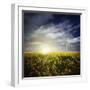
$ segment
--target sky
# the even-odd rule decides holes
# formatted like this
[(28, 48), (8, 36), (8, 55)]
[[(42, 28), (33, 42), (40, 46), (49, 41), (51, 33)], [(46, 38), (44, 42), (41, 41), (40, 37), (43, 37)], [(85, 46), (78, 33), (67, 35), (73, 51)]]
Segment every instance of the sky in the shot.
[(49, 49), (53, 52), (59, 51), (63, 52), (61, 51), (80, 51), (80, 15), (70, 14), (65, 14), (49, 12), (38, 12), (24, 11), (23, 14), (24, 35), (24, 50), (25, 52), (29, 51), (33, 52), (34, 51), (40, 51), (44, 49)]

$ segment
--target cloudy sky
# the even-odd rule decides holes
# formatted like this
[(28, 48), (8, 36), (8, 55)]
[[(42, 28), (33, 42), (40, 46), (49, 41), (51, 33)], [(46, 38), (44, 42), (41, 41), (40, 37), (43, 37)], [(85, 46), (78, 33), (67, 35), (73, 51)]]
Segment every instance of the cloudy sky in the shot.
[(80, 15), (76, 15), (64, 14), (57, 13), (41, 12), (35, 12), (25, 11), (23, 15), (24, 21), (24, 51), (39, 51), (44, 48), (44, 49), (48, 47), (49, 48), (54, 52), (55, 51), (80, 51)]

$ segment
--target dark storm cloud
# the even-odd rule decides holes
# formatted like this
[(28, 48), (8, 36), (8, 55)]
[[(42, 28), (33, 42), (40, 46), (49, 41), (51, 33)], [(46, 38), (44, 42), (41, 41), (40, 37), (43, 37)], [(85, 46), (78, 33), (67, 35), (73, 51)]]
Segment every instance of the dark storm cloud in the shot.
[(57, 48), (57, 50), (64, 51), (79, 51), (80, 49), (80, 16), (78, 15), (65, 15), (59, 14), (43, 13), (34, 13), (26, 12), (28, 13), (24, 13), (24, 50), (27, 51), (39, 50), (39, 46), (45, 43), (46, 44), (50, 45)]

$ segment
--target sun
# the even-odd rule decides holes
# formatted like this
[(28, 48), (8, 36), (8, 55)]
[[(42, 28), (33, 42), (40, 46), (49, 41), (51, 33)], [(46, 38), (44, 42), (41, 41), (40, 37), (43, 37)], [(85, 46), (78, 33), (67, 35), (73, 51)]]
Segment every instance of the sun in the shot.
[(41, 44), (39, 48), (40, 52), (40, 53), (45, 54), (46, 54), (57, 51), (57, 48), (54, 46), (50, 44)]
[(47, 54), (52, 51), (51, 50), (49, 47), (48, 47), (44, 47), (41, 52), (43, 53), (41, 54)]

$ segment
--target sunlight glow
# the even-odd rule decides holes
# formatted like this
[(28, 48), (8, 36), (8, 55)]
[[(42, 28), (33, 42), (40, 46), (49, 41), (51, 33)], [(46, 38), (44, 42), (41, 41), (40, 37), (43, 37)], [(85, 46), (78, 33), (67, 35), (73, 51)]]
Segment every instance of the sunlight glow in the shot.
[(47, 53), (51, 52), (51, 49), (47, 47), (46, 47), (44, 48), (43, 48), (41, 52), (44, 54), (49, 54)]
[(39, 51), (43, 54), (48, 54), (48, 53), (53, 51), (53, 50), (52, 46), (46, 45), (41, 45), (40, 50), (42, 51)]

